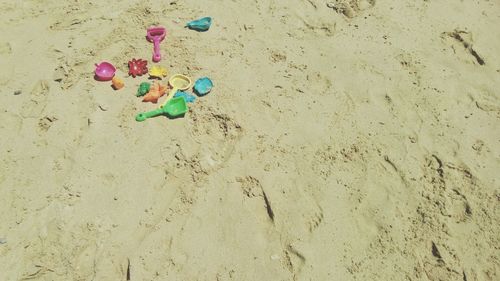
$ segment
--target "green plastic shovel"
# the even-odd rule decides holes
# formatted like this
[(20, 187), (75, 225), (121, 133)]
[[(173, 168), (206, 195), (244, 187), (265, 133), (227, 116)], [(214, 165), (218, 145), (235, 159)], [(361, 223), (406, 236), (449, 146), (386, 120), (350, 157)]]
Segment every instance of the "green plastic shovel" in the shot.
[(185, 99), (182, 97), (176, 97), (178, 98), (173, 98), (166, 103), (163, 107), (155, 110), (138, 114), (135, 119), (139, 122), (145, 121), (146, 119), (162, 115), (165, 115), (169, 117), (176, 117), (184, 115), (188, 110), (188, 108)]

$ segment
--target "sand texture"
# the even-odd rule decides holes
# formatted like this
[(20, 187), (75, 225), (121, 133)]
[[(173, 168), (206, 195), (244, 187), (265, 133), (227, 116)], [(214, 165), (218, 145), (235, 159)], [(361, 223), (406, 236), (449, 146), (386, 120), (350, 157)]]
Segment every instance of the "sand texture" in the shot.
[[(286, 281), (361, 280), (500, 281), (500, 0), (401, 0), (321, 0), (119, 1), (0, 0), (0, 281), (44, 280), (84, 281), (129, 280)], [(134, 96), (139, 84), (148, 79), (128, 77), (127, 61), (136, 57), (151, 60), (152, 44), (145, 40), (147, 26), (164, 25), (169, 33), (161, 45), (163, 59), (159, 64), (172, 73), (184, 73), (194, 79), (208, 75), (216, 84), (211, 93), (196, 100), (185, 117), (171, 120), (163, 116), (136, 123), (135, 114), (157, 107)], [(112, 61), (126, 85), (115, 92), (107, 82), (94, 81), (94, 63)], [(214, 17), (209, 32), (185, 30), (184, 23), (203, 16)]]

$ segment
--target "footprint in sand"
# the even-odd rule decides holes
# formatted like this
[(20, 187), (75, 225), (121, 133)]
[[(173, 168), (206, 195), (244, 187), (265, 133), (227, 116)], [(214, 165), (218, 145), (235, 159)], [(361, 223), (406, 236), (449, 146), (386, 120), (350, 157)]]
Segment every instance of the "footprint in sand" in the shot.
[(482, 87), (484, 88), (477, 88), (474, 92), (470, 94), (472, 98), (475, 102), (477, 108), (482, 111), (488, 114), (497, 115), (495, 116), (500, 117), (500, 105), (497, 98), (494, 90), (491, 88)]
[(243, 194), (248, 198), (261, 197), (263, 201), (265, 209), (269, 218), (271, 222), (274, 222), (274, 212), (270, 201), (262, 185), (259, 180), (251, 176), (244, 177), (240, 177), (236, 178), (236, 182), (240, 183)]
[(49, 87), (46, 81), (39, 80), (35, 85), (29, 95), (29, 100), (25, 101), (22, 106), (21, 116), (25, 118), (37, 118), (41, 116), (47, 104), (47, 100), (49, 91)]
[(221, 113), (217, 113), (211, 108), (207, 108), (202, 106), (195, 111), (191, 112), (191, 119), (190, 121), (191, 133), (194, 139), (199, 143), (203, 142), (203, 149), (206, 155), (199, 161), (207, 162), (208, 166), (218, 166), (226, 162), (232, 154), (236, 143), (243, 133), (242, 127), (232, 118), (229, 115)]
[(285, 250), (284, 253), (284, 265), (289, 271), (295, 275), (299, 274), (306, 263), (306, 259), (304, 255), (297, 250), (294, 246), (290, 244)]
[(47, 132), (49, 130), (53, 123), (54, 122), (58, 120), (56, 117), (52, 116), (46, 116), (44, 117), (39, 119), (38, 126), (38, 131), (40, 134), (43, 133)]
[(454, 53), (456, 54), (462, 59), (466, 61), (470, 61), (473, 63), (481, 65), (485, 65), (486, 63), (483, 57), (473, 47), (473, 37), (472, 33), (465, 31), (459, 30), (455, 30), (452, 32), (443, 32), (440, 37), (450, 45)]
[(331, 2), (327, 3), (327, 7), (332, 9), (339, 13), (344, 15), (349, 18), (353, 18), (357, 16), (360, 12), (372, 8), (375, 4), (376, 0), (336, 0)]

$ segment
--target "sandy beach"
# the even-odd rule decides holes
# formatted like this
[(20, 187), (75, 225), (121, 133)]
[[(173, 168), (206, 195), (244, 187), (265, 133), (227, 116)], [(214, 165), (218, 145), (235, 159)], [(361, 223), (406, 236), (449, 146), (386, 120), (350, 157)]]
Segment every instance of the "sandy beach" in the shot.
[[(165, 1), (135, 0), (113, 1), (0, 0), (0, 243), (0, 281), (45, 280), (103, 281), (108, 280), (265, 281), (381, 280), (500, 281), (500, 2), (495, 0), (464, 1), (410, 0), (345, 0)], [(161, 65), (171, 74), (182, 73), (194, 79), (209, 76), (215, 84), (210, 94), (197, 98), (183, 118), (169, 119), (162, 116), (136, 123), (135, 115), (158, 107), (135, 96), (138, 87), (148, 76), (129, 77), (127, 62), (133, 58), (148, 59), (148, 66)], [(95, 63), (112, 62), (126, 86), (115, 92), (109, 83), (94, 80)], [(153, 45), (145, 39), (147, 27), (161, 24), (169, 31), (160, 46), (163, 58), (158, 64), (151, 61)], [(201, 33), (184, 27), (187, 22), (206, 16), (213, 17), (211, 29)]]

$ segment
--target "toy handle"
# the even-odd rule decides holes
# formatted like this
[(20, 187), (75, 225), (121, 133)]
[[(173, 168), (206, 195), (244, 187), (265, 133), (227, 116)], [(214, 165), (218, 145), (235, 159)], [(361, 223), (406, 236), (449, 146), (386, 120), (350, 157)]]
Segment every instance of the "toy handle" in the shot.
[(161, 59), (160, 45), (160, 41), (159, 39), (155, 39), (153, 40), (154, 46), (154, 48), (152, 60), (155, 62), (159, 62)]
[(178, 90), (178, 88), (175, 88), (175, 87), (171, 89), (168, 94), (164, 102), (163, 103), (160, 107), (161, 108), (165, 107), (168, 102), (175, 94)]
[(136, 121), (140, 121), (138, 122), (144, 121), (149, 118), (155, 117), (160, 115), (164, 114), (164, 110), (160, 108), (152, 111), (141, 113), (139, 113), (136, 117)]

